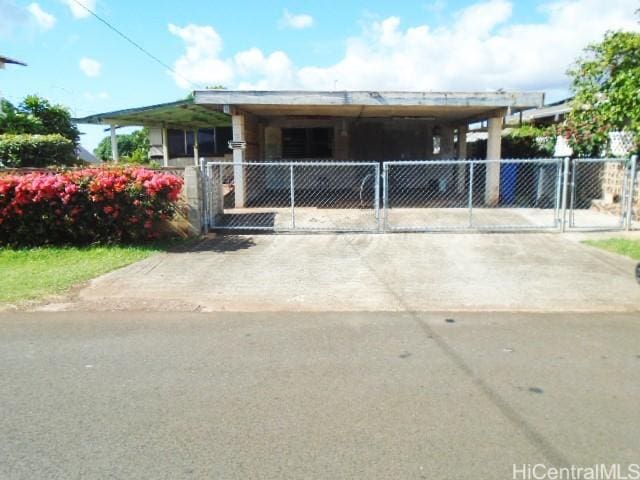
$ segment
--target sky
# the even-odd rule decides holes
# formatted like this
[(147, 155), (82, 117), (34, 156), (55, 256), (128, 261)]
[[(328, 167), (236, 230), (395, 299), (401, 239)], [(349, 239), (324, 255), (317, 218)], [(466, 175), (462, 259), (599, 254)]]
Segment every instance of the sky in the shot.
[[(31, 92), (68, 106), (74, 117), (183, 99), (191, 90), (220, 85), (236, 89), (490, 91), (501, 89), (545, 92), (549, 102), (569, 95), (569, 80), (565, 73), (586, 45), (599, 39), (610, 29), (640, 30), (639, 0), (403, 0), (331, 1), (308, 0), (182, 1), (156, 0), (0, 0), (0, 54), (27, 62), (29, 67), (11, 66), (0, 72), (0, 95), (15, 103)], [(83, 145), (92, 150), (106, 133), (101, 126), (81, 126)], [(158, 59), (153, 60), (89, 13), (83, 4)]]

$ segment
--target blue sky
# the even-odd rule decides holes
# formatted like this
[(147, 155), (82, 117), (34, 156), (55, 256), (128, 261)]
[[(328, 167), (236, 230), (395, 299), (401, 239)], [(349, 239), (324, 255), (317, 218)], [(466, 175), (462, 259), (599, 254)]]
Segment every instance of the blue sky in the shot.
[[(377, 0), (332, 2), (283, 0), (261, 1), (229, 2), (216, 1), (32, 0), (0, 0), (0, 54), (21, 59), (30, 65), (26, 68), (10, 66), (0, 73), (0, 93), (13, 102), (32, 92), (67, 105), (76, 116), (180, 99), (199, 86), (222, 84), (229, 88), (286, 89), (322, 89), (477, 90), (513, 89), (545, 91), (550, 101), (567, 94), (566, 68), (586, 44), (599, 38), (608, 29), (638, 29), (637, 0), (608, 0), (604, 9), (602, 0), (550, 0), (544, 1), (474, 0), (388, 1)], [(177, 78), (80, 8), (75, 2), (83, 3), (180, 73)], [(82, 127), (84, 145), (92, 149), (104, 134), (100, 127)]]

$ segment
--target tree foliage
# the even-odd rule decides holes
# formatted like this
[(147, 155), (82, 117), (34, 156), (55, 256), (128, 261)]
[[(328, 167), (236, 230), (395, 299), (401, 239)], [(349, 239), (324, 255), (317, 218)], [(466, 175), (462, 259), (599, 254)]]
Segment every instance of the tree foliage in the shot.
[(77, 145), (79, 141), (79, 132), (76, 126), (72, 121), (71, 116), (67, 108), (61, 105), (51, 103), (47, 100), (36, 95), (28, 95), (17, 107), (7, 100), (2, 100), (0, 106), (0, 134), (18, 134), (47, 135), (58, 134)]
[[(128, 134), (122, 134), (116, 135), (118, 147), (118, 152), (119, 156), (123, 162), (127, 163), (144, 164), (149, 162), (149, 151), (150, 147), (149, 132), (146, 127)], [(111, 138), (108, 136), (103, 138), (94, 151), (94, 154), (103, 161), (108, 161), (112, 158), (111, 143)]]
[(572, 89), (575, 95), (571, 111), (565, 123), (563, 132), (577, 155), (599, 155), (606, 147), (609, 133), (613, 131), (629, 131), (634, 135), (636, 151), (640, 145), (640, 33), (616, 31), (607, 33), (602, 42), (591, 44), (585, 49), (585, 53), (568, 72), (572, 80)]

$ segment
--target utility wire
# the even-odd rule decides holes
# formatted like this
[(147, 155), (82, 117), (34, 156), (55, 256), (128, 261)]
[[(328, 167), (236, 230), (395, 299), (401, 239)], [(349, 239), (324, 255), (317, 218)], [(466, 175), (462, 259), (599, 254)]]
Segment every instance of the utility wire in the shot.
[(193, 86), (204, 89), (204, 87), (196, 84), (178, 72), (159, 58), (147, 50), (131, 38), (122, 32), (96, 13), (78, 0), (71, 0), (84, 9), (111, 30), (124, 39), (153, 60), (177, 76), (181, 78)]

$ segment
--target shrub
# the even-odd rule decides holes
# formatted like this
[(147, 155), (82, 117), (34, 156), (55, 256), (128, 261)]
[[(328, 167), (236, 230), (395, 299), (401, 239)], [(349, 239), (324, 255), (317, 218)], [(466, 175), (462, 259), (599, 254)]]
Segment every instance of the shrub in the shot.
[(76, 162), (75, 143), (59, 134), (40, 135), (30, 134), (1, 134), (0, 139), (0, 160), (5, 166), (14, 168), (27, 167), (65, 166), (72, 165)]
[(0, 244), (12, 246), (54, 244), (71, 244), (82, 245), (99, 243), (136, 242), (157, 238), (160, 223), (173, 217), (183, 183), (182, 179), (174, 175), (156, 172), (142, 168), (125, 167), (121, 168), (94, 168), (58, 173), (50, 172), (0, 176)]

